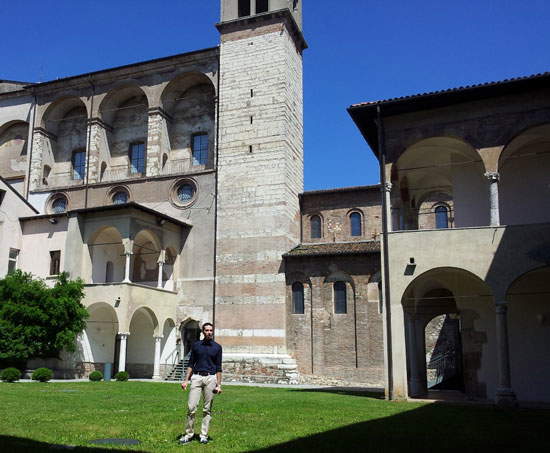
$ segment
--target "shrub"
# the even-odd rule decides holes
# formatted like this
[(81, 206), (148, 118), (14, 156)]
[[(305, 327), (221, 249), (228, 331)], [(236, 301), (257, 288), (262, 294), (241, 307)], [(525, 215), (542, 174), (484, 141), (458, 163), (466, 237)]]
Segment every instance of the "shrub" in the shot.
[(116, 381), (123, 382), (123, 381), (127, 381), (129, 378), (129, 373), (125, 371), (120, 371), (116, 373), (114, 377), (115, 377)]
[(48, 368), (38, 368), (33, 372), (32, 376), (32, 380), (34, 380), (42, 382), (47, 382), (52, 379), (53, 375), (53, 371)]
[(91, 372), (89, 376), (89, 380), (95, 382), (101, 381), (103, 378), (103, 374), (101, 371), (97, 370), (92, 372)]
[(0, 379), (5, 382), (14, 382), (19, 380), (21, 376), (21, 373), (18, 369), (14, 368), (5, 368), (0, 374)]

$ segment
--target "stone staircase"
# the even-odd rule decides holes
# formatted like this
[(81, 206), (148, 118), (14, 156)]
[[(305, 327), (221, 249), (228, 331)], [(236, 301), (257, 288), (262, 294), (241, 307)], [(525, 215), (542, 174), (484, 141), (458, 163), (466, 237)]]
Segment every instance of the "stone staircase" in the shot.
[(167, 374), (164, 378), (164, 380), (169, 381), (182, 381), (184, 376), (185, 371), (188, 365), (188, 359), (183, 359), (176, 363), (176, 364)]

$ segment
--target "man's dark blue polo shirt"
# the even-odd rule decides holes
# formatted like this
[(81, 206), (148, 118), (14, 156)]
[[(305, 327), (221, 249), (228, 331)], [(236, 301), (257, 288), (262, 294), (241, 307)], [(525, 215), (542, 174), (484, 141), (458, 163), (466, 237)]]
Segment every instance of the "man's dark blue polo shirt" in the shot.
[(192, 369), (194, 373), (205, 372), (212, 374), (222, 371), (222, 348), (219, 344), (212, 340), (199, 340), (192, 345), (189, 361), (189, 365)]

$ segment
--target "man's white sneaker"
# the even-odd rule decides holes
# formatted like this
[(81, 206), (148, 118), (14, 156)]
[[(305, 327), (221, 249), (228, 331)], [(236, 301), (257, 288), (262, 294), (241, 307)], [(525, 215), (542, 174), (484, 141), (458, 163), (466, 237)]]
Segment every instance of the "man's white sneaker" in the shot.
[(207, 444), (208, 442), (208, 437), (206, 436), (200, 435), (200, 443), (203, 444)]
[(190, 443), (194, 436), (193, 434), (189, 434), (182, 436), (179, 440), (179, 441), (181, 444), (185, 444)]

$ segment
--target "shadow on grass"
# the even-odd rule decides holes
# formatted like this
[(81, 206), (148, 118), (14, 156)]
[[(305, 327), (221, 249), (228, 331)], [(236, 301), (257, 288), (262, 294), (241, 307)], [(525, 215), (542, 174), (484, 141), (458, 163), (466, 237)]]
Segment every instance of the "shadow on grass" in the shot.
[(463, 406), (433, 403), (407, 411), (407, 403), (389, 403), (403, 406), (404, 412), (394, 415), (354, 424), (300, 438), (254, 451), (259, 452), (277, 452), (286, 450), (294, 452), (333, 452), (354, 450), (364, 452), (429, 452), (433, 451), (456, 452), (473, 452), (484, 451), (513, 452), (550, 451), (550, 438), (547, 434), (550, 423), (550, 410), (506, 410), (493, 407)]
[(332, 393), (342, 395), (356, 396), (372, 398), (379, 399), (385, 399), (384, 391), (382, 390), (372, 388), (352, 387), (321, 387), (323, 388), (301, 389), (294, 389), (291, 391), (300, 392), (327, 393)]
[[(40, 452), (61, 452), (66, 451), (82, 453), (111, 453), (117, 450), (102, 448), (90, 447), (66, 445), (47, 443), (25, 438), (8, 436), (0, 436), (0, 452), (7, 453), (24, 453), (31, 452), (35, 453)], [(146, 453), (144, 450), (135, 450), (125, 449), (124, 452), (135, 453)]]

